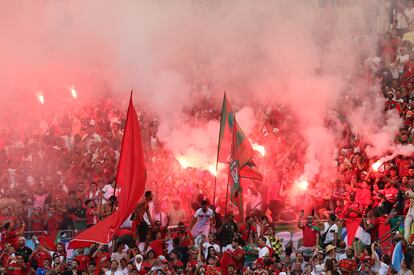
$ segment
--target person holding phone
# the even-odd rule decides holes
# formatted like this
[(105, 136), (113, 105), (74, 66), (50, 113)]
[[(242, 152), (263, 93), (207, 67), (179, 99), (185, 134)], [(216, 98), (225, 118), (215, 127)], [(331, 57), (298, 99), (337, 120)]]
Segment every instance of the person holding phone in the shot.
[(321, 243), (324, 249), (327, 245), (331, 244), (335, 246), (336, 246), (338, 238), (338, 227), (336, 223), (335, 224), (336, 218), (334, 214), (330, 214), (327, 221), (325, 222), (324, 223), (324, 228), (321, 234)]
[(318, 245), (319, 241), (319, 233), (320, 229), (319, 228), (314, 222), (314, 216), (312, 215), (307, 217), (306, 223), (304, 224), (303, 225), (302, 221), (304, 214), (304, 210), (301, 210), (301, 213), (299, 217), (297, 225), (299, 229), (302, 229), (303, 233), (303, 253), (305, 257), (309, 257), (312, 256), (315, 247)]

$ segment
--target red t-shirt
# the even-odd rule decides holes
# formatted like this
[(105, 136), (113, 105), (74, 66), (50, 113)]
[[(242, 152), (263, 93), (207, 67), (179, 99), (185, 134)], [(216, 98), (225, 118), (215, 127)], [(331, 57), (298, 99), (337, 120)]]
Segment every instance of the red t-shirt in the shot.
[(95, 258), (96, 262), (95, 260), (96, 270), (99, 271), (101, 269), (105, 261), (110, 261), (111, 259), (111, 257), (109, 253), (108, 252), (104, 252), (100, 251), (102, 252), (98, 252)]
[(50, 233), (52, 231), (56, 231), (60, 229), (61, 220), (61, 216), (55, 213), (47, 220), (47, 229)]
[(410, 176), (409, 175), (408, 171), (411, 163), (412, 162), (408, 159), (399, 159), (395, 161), (398, 167), (398, 173), (400, 177), (406, 176)]
[(373, 219), (369, 219), (366, 221), (367, 225), (371, 225), (371, 224), (375, 227), (368, 232), (371, 236), (371, 241), (379, 240), (378, 239), (378, 231), (379, 223), (380, 223), (378, 218), (371, 218)]
[(97, 220), (95, 214), (94, 216), (95, 212), (95, 209), (88, 208), (86, 212), (86, 219), (87, 225), (93, 225), (97, 223)]
[(309, 225), (305, 224), (304, 226), (303, 224), (303, 246), (306, 247), (312, 247), (316, 245), (318, 232), (314, 227), (313, 225)]
[(41, 250), (42, 251), (38, 251), (34, 252), (34, 254), (33, 259), (37, 262), (38, 266), (39, 267), (43, 268), (44, 266), (44, 261), (47, 259), (51, 260), (51, 258), (50, 254), (45, 251)]
[(18, 246), (18, 238), (15, 231), (11, 230), (12, 231), (7, 231), (3, 233), (2, 234), (2, 246), (4, 246), (4, 244), (9, 243), (15, 248), (19, 247)]
[(257, 229), (256, 226), (252, 225), (250, 225), (250, 229), (246, 224), (244, 224), (240, 226), (240, 229), (239, 229), (242, 235), (242, 239), (246, 242), (248, 239), (248, 235), (252, 232), (257, 233)]
[(198, 260), (190, 260), (187, 264), (187, 269), (191, 271), (190, 272), (189, 274), (194, 274), (193, 270), (195, 271), (196, 269), (198, 264), (199, 264)]
[(26, 264), (21, 264), (16, 261), (17, 260), (13, 260), (8, 264), (7, 269), (10, 267), (11, 267), (15, 270), (9, 271), (6, 273), (9, 275), (23, 275), (27, 274), (27, 268)]
[(89, 264), (90, 258), (88, 256), (84, 255), (77, 255), (75, 258), (75, 260), (79, 261), (79, 264), (78, 271), (83, 271), (87, 270), (88, 262)]
[(187, 232), (181, 233), (182, 232), (177, 232), (173, 234), (173, 239), (178, 238), (180, 239), (180, 245), (183, 246), (187, 246), (191, 245), (192, 236), (191, 233)]
[(33, 231), (43, 231), (44, 227), (44, 223), (45, 219), (43, 215), (32, 215), (30, 219), (30, 229)]

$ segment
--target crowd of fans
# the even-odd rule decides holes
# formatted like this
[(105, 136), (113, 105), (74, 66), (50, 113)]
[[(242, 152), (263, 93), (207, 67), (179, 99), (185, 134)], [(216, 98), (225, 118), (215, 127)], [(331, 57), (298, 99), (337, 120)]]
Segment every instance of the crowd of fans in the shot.
[[(44, 114), (37, 125), (22, 125), (13, 119), (13, 112), (2, 110), (2, 123), (7, 122), (0, 135), (0, 221), (2, 228), (0, 247), (1, 274), (314, 274), (412, 274), (414, 249), (411, 229), (414, 218), (414, 162), (411, 156), (398, 156), (375, 169), (371, 167), (378, 159), (367, 158), (365, 141), (354, 133), (346, 121), (341, 121), (344, 130), (337, 157), (337, 171), (333, 172), (335, 181), (326, 182), (322, 176), (309, 183), (307, 191), (293, 197), (289, 192), (303, 170), (303, 149), (306, 145), (294, 127), (295, 114), (285, 106), (257, 106), (256, 113), (257, 124), (252, 135), (259, 143), (266, 145), (266, 155), (257, 155), (256, 159), (264, 178), (261, 184), (252, 183), (244, 190), (246, 218), (242, 220), (230, 207), (225, 206), (225, 186), (217, 186), (217, 200), (213, 200), (214, 176), (207, 171), (181, 167), (173, 155), (157, 137), (158, 118), (146, 110), (139, 114), (148, 175), (147, 192), (111, 245), (98, 245), (69, 251), (63, 242), (47, 242), (44, 231), (63, 237), (64, 229), (75, 234), (97, 223), (116, 209), (118, 191), (114, 178), (119, 157), (125, 119), (118, 102), (108, 97), (59, 114)], [(380, 34), (376, 55), (361, 57), (360, 68), (352, 79), (362, 80), (368, 83), (381, 82), (381, 92), (385, 99), (384, 112), (397, 111), (404, 122), (395, 139), (396, 144), (412, 144), (414, 112), (413, 94), (414, 60), (414, 1), (390, 1), (387, 31)], [(202, 98), (186, 111), (190, 121), (206, 121), (219, 118), (218, 98)], [(280, 233), (279, 221), (293, 221), (299, 232), (299, 238)], [(320, 1), (325, 4), (337, 1)]]

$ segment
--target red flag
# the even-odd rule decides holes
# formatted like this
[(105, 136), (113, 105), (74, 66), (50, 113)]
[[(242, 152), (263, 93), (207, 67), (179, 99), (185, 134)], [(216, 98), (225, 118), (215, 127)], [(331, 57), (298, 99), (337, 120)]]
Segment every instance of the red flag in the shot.
[(245, 166), (240, 169), (240, 176), (241, 178), (261, 181), (263, 178), (263, 177), (258, 170), (253, 160), (252, 160), (245, 165)]
[(69, 244), (69, 248), (89, 247), (94, 242), (106, 244), (110, 242), (122, 224), (133, 211), (136, 205), (139, 201), (145, 190), (146, 174), (141, 138), (141, 133), (136, 111), (133, 105), (131, 93), (131, 97), (128, 109), (125, 128), (122, 145), (116, 180), (117, 185), (121, 190), (118, 199), (119, 203), (118, 208), (114, 213), (102, 221), (77, 235)]
[(57, 229), (56, 231), (49, 232), (45, 232), (43, 233), (39, 236), (38, 237), (39, 244), (45, 247), (49, 250), (54, 251), (56, 250), (56, 245), (59, 243), (60, 239), (60, 233)]

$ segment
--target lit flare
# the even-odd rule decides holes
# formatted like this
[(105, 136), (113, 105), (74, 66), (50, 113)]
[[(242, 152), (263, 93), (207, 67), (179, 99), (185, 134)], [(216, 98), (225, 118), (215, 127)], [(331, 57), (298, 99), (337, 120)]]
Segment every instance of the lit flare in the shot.
[(76, 99), (78, 95), (77, 96), (77, 92), (74, 86), (71, 86), (70, 89), (71, 94), (74, 99)]
[(378, 161), (376, 162), (371, 166), (374, 171), (377, 172), (378, 172), (378, 171), (382, 164), (381, 161)]
[(303, 177), (299, 178), (299, 179), (295, 181), (295, 185), (299, 190), (303, 191), (307, 191), (309, 184), (309, 182), (304, 178)]
[(43, 104), (45, 103), (45, 99), (43, 95), (42, 94), (38, 94), (37, 97), (40, 103)]
[(217, 173), (215, 165), (211, 164), (200, 163), (199, 161), (192, 159), (189, 157), (187, 157), (182, 155), (180, 156), (176, 156), (176, 158), (180, 165), (182, 169), (193, 168), (204, 170), (208, 171), (211, 175), (216, 176), (217, 176)]
[(252, 146), (253, 150), (257, 151), (261, 156), (265, 156), (266, 152), (266, 150), (264, 146), (256, 143), (253, 143)]

